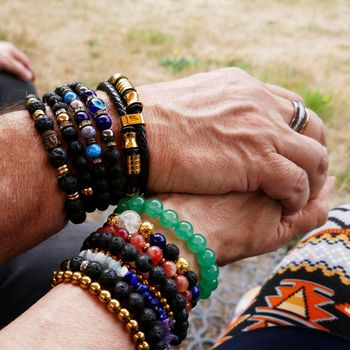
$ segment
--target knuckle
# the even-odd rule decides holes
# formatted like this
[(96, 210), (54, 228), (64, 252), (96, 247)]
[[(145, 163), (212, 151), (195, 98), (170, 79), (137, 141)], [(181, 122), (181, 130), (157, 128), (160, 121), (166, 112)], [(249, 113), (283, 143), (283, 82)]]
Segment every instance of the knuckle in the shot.
[(328, 170), (329, 164), (329, 160), (328, 151), (326, 147), (323, 147), (322, 155), (320, 159), (320, 161), (318, 165), (318, 169), (317, 170), (319, 174), (326, 174)]

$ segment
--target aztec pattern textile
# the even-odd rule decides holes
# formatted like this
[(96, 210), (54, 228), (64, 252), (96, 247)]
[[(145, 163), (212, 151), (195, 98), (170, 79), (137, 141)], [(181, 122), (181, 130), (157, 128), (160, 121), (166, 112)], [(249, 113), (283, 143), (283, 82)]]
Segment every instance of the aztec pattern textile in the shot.
[(350, 205), (336, 208), (330, 211), (327, 223), (322, 227), (307, 234), (285, 258), (281, 261), (250, 306), (243, 314), (236, 316), (225, 330), (224, 335), (217, 342), (215, 347), (230, 340), (242, 332), (248, 332), (266, 327), (285, 326), (305, 327), (340, 335), (350, 339)]

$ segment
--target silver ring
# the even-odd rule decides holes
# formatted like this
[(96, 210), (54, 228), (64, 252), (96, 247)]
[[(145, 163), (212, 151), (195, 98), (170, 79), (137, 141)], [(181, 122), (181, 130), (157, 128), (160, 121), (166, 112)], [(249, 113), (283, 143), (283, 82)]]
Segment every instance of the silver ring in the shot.
[(309, 115), (306, 108), (305, 107), (300, 101), (292, 101), (295, 110), (294, 115), (290, 124), (290, 127), (294, 130), (299, 133), (303, 132), (309, 120)]

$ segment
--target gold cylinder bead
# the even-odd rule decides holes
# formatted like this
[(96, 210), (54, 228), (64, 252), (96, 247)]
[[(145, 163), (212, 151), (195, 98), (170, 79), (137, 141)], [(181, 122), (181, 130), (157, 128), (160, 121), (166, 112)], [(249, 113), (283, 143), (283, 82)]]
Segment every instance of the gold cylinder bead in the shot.
[(129, 90), (134, 90), (134, 87), (129, 80), (125, 77), (120, 77), (122, 78), (119, 78), (115, 85), (116, 88), (121, 95), (124, 95), (125, 92)]
[(92, 282), (89, 287), (89, 292), (94, 295), (98, 295), (101, 291), (101, 287), (99, 283), (97, 282)]
[(120, 310), (117, 315), (119, 320), (125, 323), (129, 322), (130, 320), (130, 314), (128, 310), (124, 308), (120, 309)]
[(56, 120), (57, 118), (57, 122), (61, 124), (62, 123), (68, 122), (70, 119), (69, 115), (66, 113), (61, 113), (57, 116)]
[(137, 174), (139, 174), (141, 171), (141, 161), (140, 154), (134, 154), (136, 155), (131, 155), (126, 157), (127, 167), (127, 171), (128, 175)]
[(145, 339), (145, 334), (143, 332), (140, 331), (136, 332), (133, 336), (133, 340), (138, 343), (142, 343)]
[(82, 189), (81, 193), (85, 196), (92, 196), (93, 194), (93, 189), (90, 187)]
[(90, 277), (86, 276), (83, 276), (80, 281), (80, 287), (84, 289), (88, 289), (91, 283), (92, 282)]
[(68, 270), (64, 272), (64, 276), (63, 278), (65, 283), (67, 283), (71, 281), (73, 273), (73, 272)]
[(44, 111), (42, 110), (37, 110), (33, 113), (32, 117), (34, 120), (38, 119), (40, 116), (45, 115)]
[(143, 235), (146, 239), (151, 238), (149, 237), (153, 234), (154, 226), (151, 222), (147, 221), (144, 221), (140, 226), (138, 232)]
[(109, 302), (111, 299), (111, 293), (107, 290), (101, 290), (98, 296), (98, 297), (101, 302), (105, 304), (109, 303)]
[(107, 307), (110, 312), (115, 313), (120, 311), (121, 310), (120, 303), (119, 301), (115, 299), (111, 299), (108, 303)]
[(77, 271), (75, 272), (74, 272), (72, 276), (71, 283), (75, 285), (79, 284), (80, 280), (82, 277), (81, 273)]
[(121, 75), (123, 74), (117, 73), (113, 75), (109, 78), (109, 82), (113, 84), (114, 86), (118, 80), (123, 77), (125, 76)]
[(75, 193), (68, 195), (66, 195), (66, 198), (71, 201), (73, 201), (79, 198), (79, 192), (75, 192)]
[(68, 166), (66, 165), (64, 165), (56, 169), (58, 177), (60, 177), (68, 173), (69, 171)]
[(131, 90), (126, 93), (125, 94), (123, 97), (127, 105), (128, 106), (129, 106), (135, 103), (142, 103), (139, 100), (139, 96), (137, 92), (135, 90)]
[(190, 264), (187, 259), (186, 259), (183, 257), (179, 257), (177, 261), (176, 260), (177, 273), (182, 274), (184, 274), (188, 272), (190, 268)]
[(131, 333), (135, 333), (138, 332), (138, 323), (137, 321), (132, 319), (132, 320), (129, 321), (126, 325), (127, 330)]
[(149, 350), (150, 348), (150, 346), (147, 342), (143, 341), (143, 342), (137, 345), (137, 350)]
[(125, 132), (125, 133), (121, 135), (123, 135), (124, 143), (124, 148), (128, 149), (131, 148), (137, 148), (138, 146), (136, 139), (136, 132)]

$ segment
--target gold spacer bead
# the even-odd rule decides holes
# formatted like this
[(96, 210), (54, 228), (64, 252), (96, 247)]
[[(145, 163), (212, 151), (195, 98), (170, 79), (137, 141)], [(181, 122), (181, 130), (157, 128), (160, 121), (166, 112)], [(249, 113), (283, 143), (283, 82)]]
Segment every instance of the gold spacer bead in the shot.
[(170, 311), (170, 307), (167, 303), (166, 305), (163, 305), (163, 307), (165, 310), (165, 311), (169, 312)]
[(63, 278), (65, 283), (67, 283), (71, 281), (73, 273), (73, 272), (68, 270), (64, 272), (64, 276)]
[(138, 232), (144, 236), (147, 239), (153, 234), (154, 226), (151, 222), (147, 221), (144, 221), (140, 226)]
[(84, 126), (88, 126), (92, 125), (91, 121), (89, 120), (83, 120), (79, 125), (79, 129), (81, 130)]
[(56, 278), (58, 283), (62, 283), (63, 281), (64, 273), (63, 271), (59, 271), (57, 274)]
[(143, 332), (139, 331), (138, 331), (133, 335), (133, 339), (135, 342), (142, 343), (145, 339), (145, 334)]
[(135, 320), (131, 319), (126, 325), (127, 330), (131, 333), (135, 333), (138, 332), (138, 322)]
[(142, 274), (138, 274), (137, 277), (139, 280), (143, 280), (143, 278)]
[(119, 312), (121, 310), (119, 301), (115, 299), (111, 299), (108, 303), (107, 307), (109, 311), (115, 313), (115, 312)]
[(102, 159), (100, 158), (96, 158), (98, 159), (93, 159), (92, 162), (94, 164), (98, 164), (102, 162)]
[(77, 272), (74, 272), (72, 276), (71, 283), (75, 285), (79, 284), (80, 280), (81, 280), (82, 276), (80, 272), (76, 271)]
[(66, 198), (71, 201), (73, 201), (79, 198), (79, 192), (75, 192), (75, 193), (68, 195), (66, 195)]
[(107, 290), (101, 290), (98, 296), (98, 297), (101, 302), (105, 304), (109, 303), (109, 302), (111, 299), (111, 293)]
[(150, 349), (150, 345), (146, 342), (144, 340), (141, 344), (137, 344), (137, 350), (148, 350)]
[(83, 276), (80, 281), (80, 287), (84, 289), (88, 289), (91, 283), (91, 278), (87, 276)]
[(188, 272), (190, 268), (190, 264), (187, 259), (186, 259), (183, 257), (179, 257), (177, 261), (176, 260), (177, 273), (182, 274), (184, 274)]
[(169, 317), (174, 317), (174, 313), (171, 311), (168, 313)]
[(45, 115), (44, 111), (42, 110), (37, 110), (33, 113), (32, 117), (34, 120), (34, 121), (40, 117), (40, 116)]
[(156, 296), (154, 297), (161, 298), (161, 294), (158, 290), (157, 293), (156, 291), (154, 295)]
[(118, 80), (123, 77), (123, 75), (119, 73), (117, 73), (113, 75), (109, 78), (109, 82), (113, 84), (114, 86)]
[(25, 101), (25, 103), (26, 107), (33, 103), (37, 101), (37, 99), (32, 97), (32, 98), (29, 99)]
[(117, 225), (119, 221), (119, 216), (116, 214), (112, 214), (108, 216), (107, 221), (108, 224), (112, 224)]
[(93, 194), (94, 193), (92, 188), (90, 187), (86, 188), (85, 188), (81, 190), (81, 193), (85, 196), (92, 196)]
[(160, 299), (161, 304), (165, 305), (166, 303), (167, 305), (167, 299), (162, 297)]
[(152, 292), (155, 292), (156, 290), (157, 289), (153, 286), (149, 286), (149, 290)]
[(120, 309), (120, 310), (117, 315), (119, 320), (125, 323), (129, 322), (130, 320), (130, 314), (128, 310), (124, 308)]
[(89, 292), (94, 295), (98, 295), (101, 291), (101, 287), (99, 283), (97, 282), (92, 282), (89, 287)]
[(51, 286), (53, 287), (57, 285), (58, 283), (57, 284), (57, 280), (54, 276), (51, 280)]
[(58, 177), (60, 177), (64, 175), (69, 172), (68, 166), (66, 165), (64, 165), (56, 169)]
[(148, 280), (144, 280), (143, 283), (143, 284), (148, 285), (149, 285), (149, 281)]
[(57, 116), (56, 120), (57, 118), (57, 122), (61, 124), (61, 123), (68, 122), (70, 119), (69, 115), (66, 113), (61, 113)]

